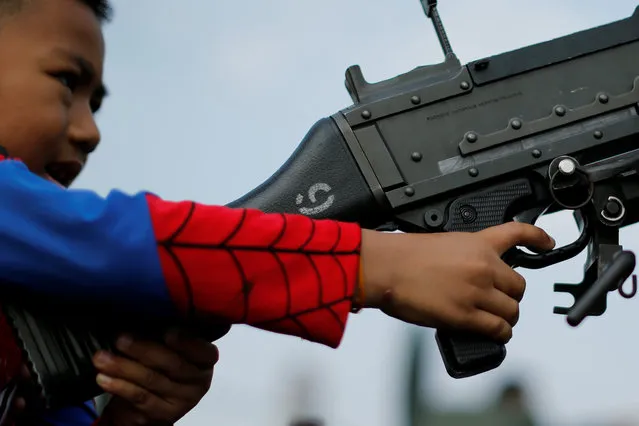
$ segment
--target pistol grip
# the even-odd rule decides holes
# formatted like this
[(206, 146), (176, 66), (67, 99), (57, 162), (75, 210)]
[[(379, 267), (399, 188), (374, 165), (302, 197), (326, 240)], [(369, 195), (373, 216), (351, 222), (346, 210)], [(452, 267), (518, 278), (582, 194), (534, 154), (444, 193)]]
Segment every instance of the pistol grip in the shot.
[(496, 368), (501, 365), (506, 356), (506, 348), (504, 344), (495, 342), (482, 335), (465, 332), (436, 330), (436, 339), (446, 370), (451, 377), (459, 379), (468, 377), (483, 373)]

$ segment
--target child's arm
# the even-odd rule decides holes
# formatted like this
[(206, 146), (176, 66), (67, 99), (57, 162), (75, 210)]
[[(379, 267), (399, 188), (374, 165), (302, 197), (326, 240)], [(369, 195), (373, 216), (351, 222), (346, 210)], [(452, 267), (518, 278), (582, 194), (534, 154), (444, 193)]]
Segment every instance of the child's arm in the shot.
[(168, 202), (144, 193), (131, 196), (113, 190), (105, 199), (90, 191), (63, 189), (29, 172), (25, 165), (15, 160), (0, 161), (0, 193), (5, 201), (0, 205), (0, 280), (5, 288), (10, 287), (53, 301), (74, 299), (83, 304), (106, 303), (145, 314), (165, 316), (178, 309), (179, 313), (196, 313), (235, 323), (244, 323), (281, 333), (291, 334), (334, 347), (338, 345), (343, 332), (357, 278), (361, 232), (357, 225), (327, 221), (315, 221), (300, 215), (266, 214), (257, 211), (203, 205), (191, 202)]
[(198, 204), (193, 202), (168, 202), (147, 194), (129, 196), (113, 190), (105, 199), (89, 191), (65, 190), (30, 173), (23, 164), (13, 160), (0, 162), (0, 192), (6, 201), (0, 205), (0, 279), (1, 285), (51, 300), (74, 299), (83, 304), (109, 302), (112, 306), (152, 315), (189, 314), (247, 324), (280, 333), (294, 335), (334, 347), (339, 344), (358, 281), (361, 251), (365, 304), (408, 322), (431, 327), (462, 328), (508, 342), (518, 318), (518, 304), (524, 294), (525, 280), (500, 259), (502, 254), (514, 245), (550, 250), (555, 243), (541, 228), (513, 222), (479, 232), (423, 235), (377, 233), (360, 229), (358, 225), (327, 220), (312, 220), (300, 215), (267, 214), (256, 211)]

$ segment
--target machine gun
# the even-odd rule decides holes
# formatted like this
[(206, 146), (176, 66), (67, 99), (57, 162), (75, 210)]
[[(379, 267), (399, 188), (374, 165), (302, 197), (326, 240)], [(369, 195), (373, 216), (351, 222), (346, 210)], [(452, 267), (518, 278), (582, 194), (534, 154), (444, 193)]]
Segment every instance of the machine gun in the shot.
[[(529, 253), (516, 248), (507, 252), (503, 259), (513, 267), (539, 269), (567, 260), (588, 249), (584, 279), (579, 285), (555, 284), (555, 291), (573, 294), (576, 303), (571, 307), (555, 307), (554, 313), (566, 315), (569, 324), (576, 327), (585, 317), (604, 314), (608, 292), (619, 289), (623, 297), (632, 297), (636, 291), (636, 275), (630, 294), (621, 288), (635, 268), (635, 256), (619, 244), (619, 229), (639, 221), (639, 6), (630, 18), (462, 65), (451, 47), (434, 0), (421, 0), (422, 7), (432, 22), (445, 56), (443, 63), (419, 67), (407, 73), (376, 83), (367, 83), (359, 66), (352, 66), (346, 70), (346, 87), (354, 105), (316, 123), (289, 161), (265, 183), (230, 205), (252, 207), (271, 212), (298, 212), (316, 217), (359, 222), (363, 227), (408, 232), (473, 232), (514, 220), (534, 224), (540, 216), (571, 209), (581, 233), (575, 242), (547, 253)], [(467, 377), (498, 367), (506, 357), (505, 346), (474, 335), (437, 330), (436, 337), (448, 373), (455, 378)], [(326, 192), (326, 201), (314, 207), (302, 207), (306, 194), (299, 189), (308, 188), (308, 199), (315, 204), (317, 191)]]
[[(580, 284), (555, 284), (555, 291), (573, 294), (576, 303), (570, 308), (556, 307), (553, 312), (566, 316), (569, 324), (576, 327), (585, 317), (602, 315), (606, 309), (607, 293), (618, 290), (623, 297), (632, 297), (636, 291), (636, 276), (629, 294), (622, 287), (635, 268), (635, 256), (619, 244), (619, 229), (639, 221), (639, 9), (629, 18), (463, 65), (452, 50), (434, 0), (421, 0), (422, 7), (433, 23), (445, 57), (442, 63), (423, 66), (384, 81), (369, 84), (357, 64), (346, 71), (346, 87), (354, 104), (316, 123), (284, 165), (260, 186), (228, 205), (356, 222), (368, 229), (422, 233), (467, 231), (473, 232), (514, 220), (534, 224), (541, 216), (565, 210), (573, 211), (581, 234), (573, 243), (542, 254), (513, 248), (503, 258), (511, 267), (542, 268), (573, 258), (587, 249), (584, 279)], [(89, 399), (100, 392), (94, 383), (90, 357), (98, 348), (110, 347), (109, 334), (49, 319), (45, 322), (33, 313), (13, 306), (4, 307), (38, 376), (39, 389), (50, 406)], [(436, 337), (448, 374), (456, 378), (475, 375), (498, 367), (506, 357), (506, 346), (469, 333), (437, 330)], [(37, 349), (61, 347), (57, 336), (64, 336), (66, 347), (44, 353)]]

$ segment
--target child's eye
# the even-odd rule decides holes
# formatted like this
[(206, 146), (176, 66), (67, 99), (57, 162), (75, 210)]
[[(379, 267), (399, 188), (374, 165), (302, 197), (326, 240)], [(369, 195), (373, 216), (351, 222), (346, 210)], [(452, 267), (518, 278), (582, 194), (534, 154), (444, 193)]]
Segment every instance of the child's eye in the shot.
[(73, 91), (77, 88), (80, 79), (78, 75), (72, 72), (60, 72), (53, 75), (57, 78), (61, 83), (72, 91)]

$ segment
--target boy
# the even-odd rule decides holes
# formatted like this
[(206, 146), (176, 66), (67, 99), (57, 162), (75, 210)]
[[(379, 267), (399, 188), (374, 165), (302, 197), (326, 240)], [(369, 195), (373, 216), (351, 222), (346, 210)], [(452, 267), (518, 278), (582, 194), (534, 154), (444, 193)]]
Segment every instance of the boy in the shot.
[[(39, 162), (36, 158), (45, 159), (55, 150), (67, 158), (78, 158), (73, 151), (81, 148), (68, 146), (69, 152), (60, 152), (52, 142), (63, 135), (65, 113), (78, 107), (71, 107), (70, 94), (58, 81), (71, 85), (76, 81), (77, 64), (60, 52), (41, 53), (48, 50), (70, 46), (72, 55), (74, 45), (82, 42), (82, 26), (70, 24), (73, 20), (96, 25), (98, 19), (107, 18), (106, 4), (100, 1), (82, 0), (66, 2), (35, 0), (27, 2), (0, 0), (0, 57), (4, 58), (0, 63), (0, 118), (0, 138), (11, 150), (18, 150), (17, 145), (22, 146), (18, 155), (27, 155), (34, 166)], [(191, 410), (208, 391), (217, 357), (217, 348), (210, 343), (179, 333), (168, 336), (165, 346), (135, 339), (126, 347), (118, 345), (127, 358), (106, 354), (96, 354), (95, 365), (99, 372), (118, 379), (104, 388), (114, 396), (104, 411), (104, 416), (96, 425), (156, 424), (172, 424)], [(97, 419), (93, 401), (80, 406), (70, 407), (48, 413), (41, 419), (29, 418), (29, 422), (60, 426), (78, 425), (89, 426)], [(15, 402), (21, 414), (28, 414), (29, 407), (20, 407), (25, 402), (18, 398)], [(145, 395), (149, 395), (144, 409), (138, 409), (135, 402)], [(88, 46), (96, 58), (103, 54), (100, 49)], [(96, 111), (99, 107), (97, 98), (93, 96), (91, 108)], [(93, 61), (92, 66), (101, 73), (101, 62)], [(19, 74), (30, 67), (30, 74), (19, 79)], [(54, 42), (46, 46), (40, 41), (51, 37)], [(180, 370), (170, 373), (174, 365), (183, 365)], [(0, 424), (5, 408), (0, 403)], [(0, 347), (5, 343), (0, 329)], [(151, 375), (156, 378), (153, 383), (145, 379)], [(14, 203), (10, 198), (4, 198), (4, 203)], [(76, 127), (70, 122), (69, 131)], [(29, 118), (33, 112), (34, 122)], [(12, 144), (13, 135), (17, 137)]]
[[(0, 65), (0, 142), (10, 157), (0, 162), (0, 192), (9, 202), (0, 204), (0, 281), (6, 291), (21, 292), (50, 300), (110, 306), (147, 315), (196, 317), (202, 324), (242, 323), (279, 333), (296, 336), (335, 348), (339, 346), (349, 312), (365, 307), (381, 309), (390, 316), (421, 326), (464, 328), (507, 342), (518, 319), (518, 306), (525, 289), (525, 280), (499, 258), (508, 249), (516, 245), (548, 250), (555, 243), (541, 228), (513, 222), (477, 233), (422, 235), (380, 233), (362, 229), (356, 224), (217, 206), (207, 206), (191, 202), (168, 202), (146, 192), (130, 196), (114, 190), (105, 199), (89, 191), (68, 189), (101, 139), (93, 117), (105, 94), (102, 78), (104, 54), (100, 10), (105, 10), (106, 0), (29, 0), (4, 15), (0, 36), (0, 57), (6, 58)], [(96, 380), (108, 393), (121, 381), (102, 372)], [(137, 408), (152, 411), (144, 400)]]

